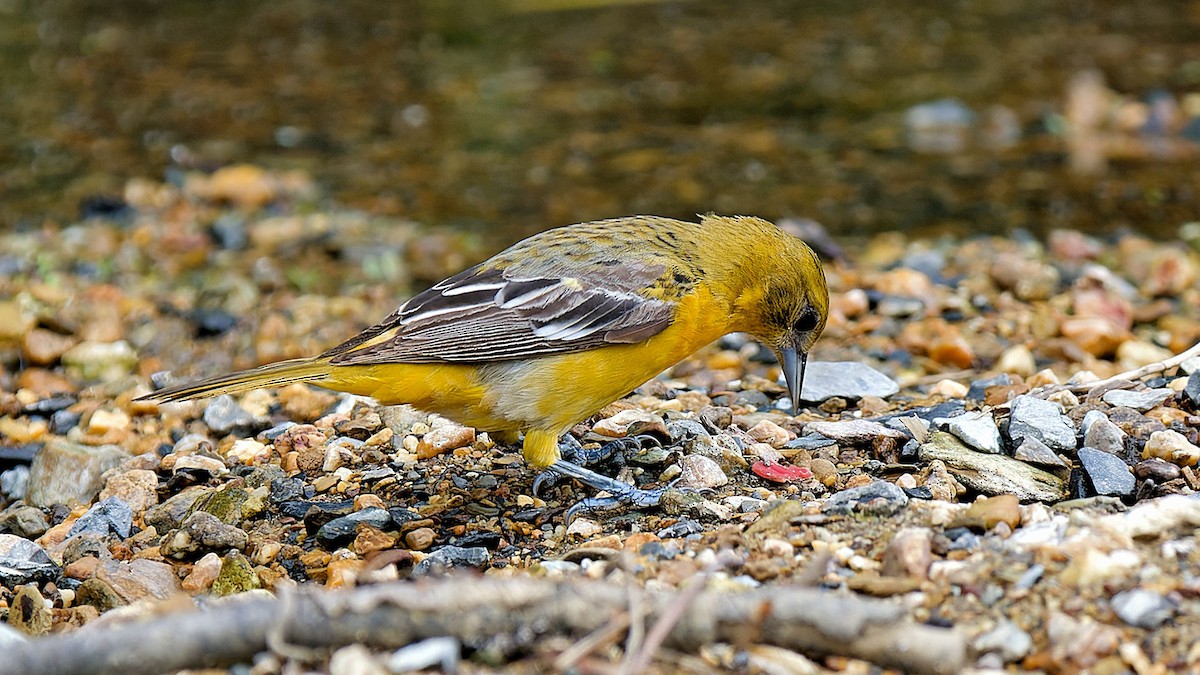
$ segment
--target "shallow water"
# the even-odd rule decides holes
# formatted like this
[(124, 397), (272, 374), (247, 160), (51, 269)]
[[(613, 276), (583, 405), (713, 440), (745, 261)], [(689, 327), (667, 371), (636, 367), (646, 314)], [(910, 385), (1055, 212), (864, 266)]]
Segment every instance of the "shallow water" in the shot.
[[(487, 225), (507, 240), (555, 224), (640, 212), (685, 216), (708, 210), (816, 218), (838, 234), (864, 234), (883, 230), (1040, 231), (1065, 225), (1099, 232), (1127, 227), (1167, 237), (1200, 215), (1196, 146), (1186, 139), (1200, 80), (1200, 5), (1189, 2), (934, 2), (915, 7), (872, 2), (800, 3), (786, 1), (643, 3), (561, 0), (256, 3), (33, 1), (0, 0), (0, 218), (3, 227), (78, 218), (81, 199), (118, 194), (129, 177), (240, 162), (309, 170), (340, 203), (435, 224)], [(1091, 99), (1101, 110), (1099, 159), (1070, 141), (1069, 82), (1093, 68), (1104, 82)], [(905, 117), (912, 107), (949, 98), (957, 101), (913, 114), (941, 120), (930, 138), (915, 137)], [(1155, 95), (1174, 103), (1155, 128)]]

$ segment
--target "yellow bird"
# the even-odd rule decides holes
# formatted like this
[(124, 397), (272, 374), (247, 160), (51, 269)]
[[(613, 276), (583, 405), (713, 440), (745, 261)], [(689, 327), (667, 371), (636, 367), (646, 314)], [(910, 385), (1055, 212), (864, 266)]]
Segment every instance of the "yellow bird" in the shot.
[(820, 260), (806, 244), (759, 217), (707, 215), (697, 223), (652, 216), (633, 216), (572, 225), (538, 233), (411, 298), (380, 323), (317, 357), (289, 360), (156, 391), (144, 399), (178, 401), (301, 382), (373, 398), (383, 404), (408, 404), (493, 433), (507, 443), (524, 435), (523, 455), (532, 466), (569, 475), (597, 488), (621, 491), (624, 485), (561, 459), (558, 438), (575, 424), (721, 336), (738, 330), (749, 334), (777, 353), (794, 406), (798, 402), (808, 352), (826, 324), (829, 294)]

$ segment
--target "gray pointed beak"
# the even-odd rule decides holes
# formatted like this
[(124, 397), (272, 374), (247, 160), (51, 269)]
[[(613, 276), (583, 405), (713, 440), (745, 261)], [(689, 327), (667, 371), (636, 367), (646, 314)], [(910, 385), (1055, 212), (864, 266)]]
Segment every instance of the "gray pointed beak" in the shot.
[(807, 352), (799, 352), (793, 347), (788, 347), (781, 350), (783, 375), (793, 404), (792, 409), (793, 416), (798, 413), (805, 369), (808, 356)]

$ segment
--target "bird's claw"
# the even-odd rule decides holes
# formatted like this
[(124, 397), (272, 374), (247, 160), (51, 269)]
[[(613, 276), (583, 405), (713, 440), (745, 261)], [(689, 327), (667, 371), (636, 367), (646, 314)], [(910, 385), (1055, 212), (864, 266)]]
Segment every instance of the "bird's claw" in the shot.
[[(585, 498), (569, 508), (566, 514), (566, 520), (569, 524), (580, 513), (614, 508), (618, 506), (631, 506), (635, 508), (645, 508), (659, 505), (662, 496), (674, 483), (665, 487), (652, 490), (642, 489), (560, 459), (550, 466), (548, 471), (575, 479), (588, 486), (600, 491), (608, 492), (610, 496)], [(535, 487), (539, 484), (535, 478)]]

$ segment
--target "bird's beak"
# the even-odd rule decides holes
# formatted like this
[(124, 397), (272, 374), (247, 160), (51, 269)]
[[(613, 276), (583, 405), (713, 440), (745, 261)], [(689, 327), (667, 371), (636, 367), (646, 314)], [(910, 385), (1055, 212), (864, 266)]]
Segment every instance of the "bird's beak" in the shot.
[(794, 347), (782, 348), (782, 367), (785, 380), (793, 406), (792, 415), (798, 414), (800, 400), (806, 364), (808, 356), (807, 352), (800, 352)]

